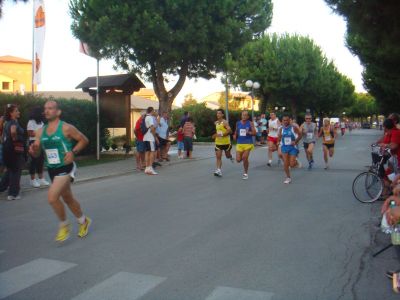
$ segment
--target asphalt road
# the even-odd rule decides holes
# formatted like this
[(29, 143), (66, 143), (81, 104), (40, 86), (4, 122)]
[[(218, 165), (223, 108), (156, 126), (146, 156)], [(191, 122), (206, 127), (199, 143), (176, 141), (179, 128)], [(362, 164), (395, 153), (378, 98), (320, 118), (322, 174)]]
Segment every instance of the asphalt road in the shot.
[[(249, 181), (241, 180), (241, 165), (224, 160), (223, 178), (213, 177), (214, 159), (205, 159), (161, 168), (159, 177), (133, 174), (77, 184), (73, 188), (85, 211), (93, 220), (90, 234), (83, 240), (75, 236), (60, 246), (52, 242), (58, 225), (55, 217), (47, 203), (45, 190), (31, 191), (22, 200), (12, 202), (0, 201), (0, 299), (101, 299), (230, 300), (353, 299), (395, 299), (390, 282), (383, 275), (384, 270), (398, 267), (392, 249), (372, 260), (371, 253), (388, 242), (388, 238), (380, 235), (377, 228), (379, 203), (372, 205), (359, 204), (352, 196), (351, 187), (352, 180), (370, 161), (368, 145), (377, 138), (378, 131), (364, 130), (347, 135), (337, 140), (335, 157), (328, 172), (322, 169), (322, 152), (320, 144), (315, 150), (316, 168), (310, 172), (305, 169), (293, 170), (293, 183), (285, 186), (283, 170), (276, 165), (271, 168), (266, 167), (266, 148), (259, 148), (250, 155)], [(74, 234), (78, 227), (74, 221)], [(302, 151), (301, 160), (306, 162)]]

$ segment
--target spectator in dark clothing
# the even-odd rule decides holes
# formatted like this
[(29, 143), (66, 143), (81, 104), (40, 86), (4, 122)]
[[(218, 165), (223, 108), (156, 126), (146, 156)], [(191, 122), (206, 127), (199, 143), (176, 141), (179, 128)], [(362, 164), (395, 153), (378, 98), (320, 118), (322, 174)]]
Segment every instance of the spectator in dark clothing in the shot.
[(180, 126), (182, 129), (184, 125), (189, 117), (189, 112), (185, 111), (183, 117), (182, 117), (180, 122)]
[(6, 123), (4, 127), (3, 136), (3, 158), (7, 170), (3, 176), (0, 183), (0, 192), (4, 191), (8, 189), (8, 195), (7, 200), (15, 200), (20, 199), (20, 181), (22, 169), (25, 162), (25, 147), (24, 130), (20, 125), (18, 121), (20, 114), (18, 107), (13, 104), (8, 104), (5, 113), (5, 119)]

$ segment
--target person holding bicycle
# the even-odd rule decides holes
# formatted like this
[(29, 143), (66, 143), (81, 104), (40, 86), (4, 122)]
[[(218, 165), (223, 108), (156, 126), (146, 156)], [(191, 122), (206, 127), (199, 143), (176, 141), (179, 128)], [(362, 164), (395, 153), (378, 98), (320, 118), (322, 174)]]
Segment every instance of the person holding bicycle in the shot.
[(389, 169), (385, 171), (387, 175), (393, 173), (397, 174), (399, 170), (400, 150), (400, 130), (397, 129), (393, 120), (389, 118), (383, 122), (384, 132), (384, 136), (377, 142), (382, 149), (386, 148), (390, 148), (392, 157), (389, 162)]

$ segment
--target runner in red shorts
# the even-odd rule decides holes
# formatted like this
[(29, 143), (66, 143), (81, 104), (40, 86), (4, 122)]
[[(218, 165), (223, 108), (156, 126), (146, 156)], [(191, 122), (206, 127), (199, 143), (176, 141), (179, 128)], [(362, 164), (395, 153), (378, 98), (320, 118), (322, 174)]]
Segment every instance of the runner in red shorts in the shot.
[[(272, 153), (278, 150), (278, 134), (279, 128), (281, 125), (279, 119), (277, 118), (275, 113), (271, 112), (270, 115), (270, 119), (268, 122), (268, 136), (267, 140), (268, 144), (268, 160), (269, 158), (267, 165), (271, 167), (272, 161)], [(278, 161), (279, 163), (279, 159), (278, 157)]]

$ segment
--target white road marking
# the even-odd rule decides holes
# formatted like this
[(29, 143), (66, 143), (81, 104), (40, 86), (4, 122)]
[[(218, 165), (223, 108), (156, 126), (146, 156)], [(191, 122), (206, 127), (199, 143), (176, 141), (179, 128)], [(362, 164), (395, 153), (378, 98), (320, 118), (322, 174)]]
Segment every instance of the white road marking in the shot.
[(99, 300), (104, 299), (135, 300), (141, 297), (165, 280), (166, 278), (149, 275), (130, 273), (124, 272), (120, 272), (96, 285), (71, 300)]
[(36, 284), (61, 273), (77, 265), (76, 264), (60, 261), (40, 258), (19, 266), (4, 272), (0, 273), (0, 300)]
[(220, 286), (213, 290), (213, 291), (205, 300), (271, 300), (274, 294), (269, 292), (250, 290), (241, 289), (237, 288), (225, 287)]

